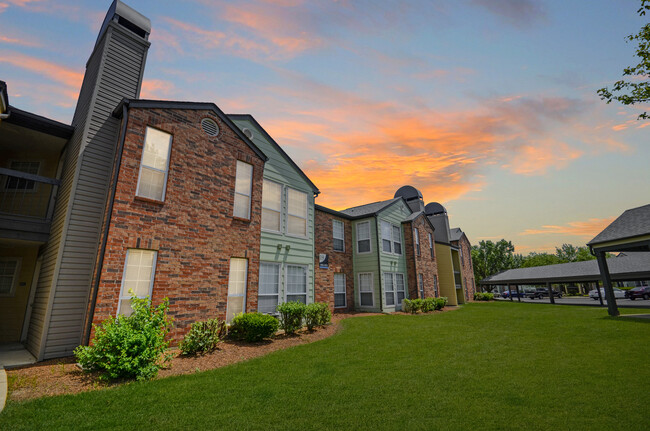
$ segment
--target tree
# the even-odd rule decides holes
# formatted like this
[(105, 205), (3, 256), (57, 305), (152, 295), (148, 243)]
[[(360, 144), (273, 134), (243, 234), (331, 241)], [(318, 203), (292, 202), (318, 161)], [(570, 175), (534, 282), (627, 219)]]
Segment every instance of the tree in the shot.
[[(480, 284), (480, 281), (489, 276), (508, 269), (516, 268), (521, 264), (522, 256), (514, 254), (514, 247), (511, 242), (501, 238), (498, 242), (486, 241), (480, 241), (479, 245), (472, 246), (471, 252), (474, 269), (475, 280)], [(490, 292), (494, 286), (488, 286), (487, 288)]]
[[(639, 33), (627, 36), (627, 42), (638, 42), (638, 46), (636, 50), (636, 54), (641, 60), (638, 65), (625, 68), (622, 75), (634, 77), (627, 81), (621, 80), (615, 82), (612, 90), (606, 87), (598, 90), (599, 96), (608, 104), (615, 100), (625, 105), (633, 105), (639, 103), (644, 103), (650, 101), (650, 82), (648, 78), (650, 75), (650, 23), (646, 23), (641, 29)], [(646, 11), (650, 11), (650, 0), (641, 0), (641, 6), (637, 12), (641, 16), (645, 16)], [(650, 118), (647, 112), (644, 112), (638, 116), (638, 119), (646, 119)]]
[(560, 261), (559, 263), (576, 262), (591, 260), (595, 259), (595, 256), (591, 255), (587, 247), (576, 247), (570, 244), (565, 243), (559, 248), (556, 247), (556, 255)]
[(551, 265), (557, 264), (562, 262), (558, 256), (554, 254), (546, 253), (541, 253), (531, 252), (528, 256), (524, 257), (524, 260), (521, 266), (525, 268), (532, 267)]

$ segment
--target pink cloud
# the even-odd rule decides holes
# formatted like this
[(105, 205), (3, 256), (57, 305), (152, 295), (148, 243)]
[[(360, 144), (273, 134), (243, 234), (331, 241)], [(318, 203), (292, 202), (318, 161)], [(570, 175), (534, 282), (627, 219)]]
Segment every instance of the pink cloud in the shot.
[(169, 81), (157, 79), (145, 79), (142, 84), (140, 97), (143, 99), (164, 99), (170, 96), (173, 91), (174, 91), (175, 87), (173, 83)]
[(537, 235), (556, 234), (576, 236), (587, 238), (593, 238), (614, 220), (616, 217), (610, 217), (608, 218), (592, 218), (585, 221), (578, 221), (570, 222), (565, 225), (544, 225), (537, 229), (527, 229), (518, 235)]

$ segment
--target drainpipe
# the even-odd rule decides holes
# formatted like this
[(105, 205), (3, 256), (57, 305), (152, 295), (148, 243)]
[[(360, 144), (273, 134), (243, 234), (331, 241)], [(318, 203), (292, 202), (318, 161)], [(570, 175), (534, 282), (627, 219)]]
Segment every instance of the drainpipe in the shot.
[(119, 146), (117, 152), (118, 155), (115, 170), (115, 175), (111, 189), (108, 205), (107, 217), (103, 234), (102, 242), (97, 271), (92, 290), (90, 308), (89, 314), (87, 318), (84, 336), (84, 344), (87, 345), (89, 344), (93, 318), (96, 303), (103, 265), (112, 213), (114, 200), (116, 191), (122, 156), (127, 126), (128, 112), (127, 103), (124, 102), (122, 112), (122, 123), (121, 134), (119, 140)]
[[(381, 271), (381, 253), (379, 237), (380, 228), (377, 213), (374, 217), (375, 219), (376, 228), (377, 250), (378, 270), (379, 292), (379, 298), (380, 312), (384, 312), (383, 301), (383, 296), (382, 287), (383, 275)], [(392, 287), (395, 289), (395, 286)]]

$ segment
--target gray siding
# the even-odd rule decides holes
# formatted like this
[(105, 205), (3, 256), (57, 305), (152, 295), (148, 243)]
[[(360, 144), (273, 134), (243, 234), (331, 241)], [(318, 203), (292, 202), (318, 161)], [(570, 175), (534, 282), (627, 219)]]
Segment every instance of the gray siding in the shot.
[(133, 98), (138, 96), (149, 43), (112, 22), (89, 60), (73, 124), (77, 128), (69, 144), (62, 184), (50, 241), (45, 252), (28, 340), (31, 351), (37, 355), (39, 360), (69, 355), (80, 342), (88, 303), (88, 298), (100, 237), (100, 232), (120, 122), (111, 116), (113, 110), (124, 97)]

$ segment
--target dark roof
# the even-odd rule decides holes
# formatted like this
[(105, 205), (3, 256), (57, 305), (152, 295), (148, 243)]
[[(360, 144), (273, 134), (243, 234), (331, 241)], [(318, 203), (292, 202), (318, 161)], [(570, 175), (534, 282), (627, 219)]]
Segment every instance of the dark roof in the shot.
[(639, 236), (650, 235), (650, 204), (627, 210), (590, 241), (587, 245), (592, 246), (607, 242), (633, 238)]
[(113, 116), (118, 118), (122, 117), (123, 106), (138, 108), (153, 109), (173, 109), (196, 110), (211, 110), (225, 123), (263, 160), (267, 161), (268, 157), (236, 126), (229, 117), (220, 110), (217, 105), (211, 102), (197, 102), (175, 101), (152, 100), (138, 99), (123, 99), (113, 111)]
[[(530, 284), (550, 282), (591, 281), (601, 280), (601, 276), (596, 259), (588, 261), (576, 262), (527, 268), (510, 269), (481, 280), (481, 284), (506, 284), (511, 283)], [(637, 280), (650, 279), (650, 252), (633, 252), (606, 260), (613, 280)]]
[(417, 211), (408, 216), (405, 220), (402, 221), (402, 223), (412, 222), (418, 218), (420, 217), (424, 217), (430, 226), (433, 232), (434, 230), (435, 232), (435, 227), (431, 221), (426, 215), (424, 211)]
[(401, 197), (397, 197), (389, 200), (371, 203), (355, 207), (353, 207), (340, 211), (343, 213), (351, 217), (357, 218), (370, 216), (374, 215), (396, 202), (404, 199)]
[(68, 139), (71, 137), (75, 129), (74, 127), (36, 114), (18, 109), (12, 106), (8, 106), (9, 118), (3, 121), (43, 133), (61, 138)]
[(353, 217), (348, 216), (348, 215), (338, 211), (325, 207), (321, 205), (315, 204), (315, 209), (335, 216), (346, 219), (353, 219)]
[(312, 188), (315, 194), (320, 194), (319, 190), (316, 186), (290, 157), (270, 135), (266, 131), (256, 120), (252, 115), (248, 114), (227, 114), (229, 118), (233, 119), (244, 120), (248, 120), (252, 122), (261, 132), (264, 136), (278, 151), (287, 161)]
[(451, 228), (450, 231), (450, 241), (459, 241), (462, 236), (465, 233), (459, 228)]

